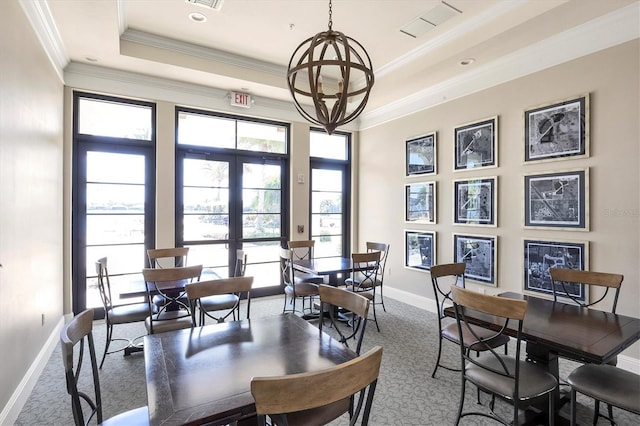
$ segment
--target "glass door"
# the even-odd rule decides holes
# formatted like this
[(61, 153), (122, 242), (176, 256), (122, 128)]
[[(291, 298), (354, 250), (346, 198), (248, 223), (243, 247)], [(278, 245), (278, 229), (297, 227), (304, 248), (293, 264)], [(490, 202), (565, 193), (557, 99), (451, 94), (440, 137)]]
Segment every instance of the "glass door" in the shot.
[(204, 268), (203, 276), (232, 276), (235, 263), (236, 250), (241, 249), (247, 254), (247, 275), (254, 276), (254, 295), (276, 294), (280, 291), (278, 251), (284, 238), (282, 226), (285, 222), (283, 204), (283, 195), (285, 174), (282, 159), (269, 160), (250, 156), (215, 154), (199, 154), (185, 152), (177, 170), (182, 182), (176, 193), (178, 198), (182, 195), (182, 202), (177, 198), (178, 208), (182, 207), (176, 216), (182, 219), (176, 228), (178, 234), (176, 240), (182, 245), (190, 247), (189, 264), (202, 264)]

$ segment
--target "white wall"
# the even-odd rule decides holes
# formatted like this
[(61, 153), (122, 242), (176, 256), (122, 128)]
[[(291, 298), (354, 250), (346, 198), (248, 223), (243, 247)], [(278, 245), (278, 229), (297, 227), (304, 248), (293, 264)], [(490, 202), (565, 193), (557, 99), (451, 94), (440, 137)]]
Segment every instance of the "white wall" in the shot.
[[(453, 262), (452, 232), (493, 235), (498, 236), (498, 288), (493, 288), (471, 283), (471, 288), (485, 288), (487, 292), (523, 291), (523, 238), (547, 238), (555, 240), (585, 240), (590, 242), (590, 270), (621, 273), (625, 275), (618, 307), (619, 313), (640, 318), (640, 176), (639, 172), (640, 106), (638, 101), (640, 73), (640, 43), (636, 40), (546, 70), (361, 132), (359, 172), (360, 186), (359, 241), (373, 240), (390, 242), (391, 248), (385, 284), (423, 301), (433, 297), (428, 273), (404, 269), (404, 229), (433, 230), (437, 232), (437, 263)], [(586, 167), (590, 169), (590, 232), (523, 229), (523, 174)], [(589, 158), (524, 164), (524, 109), (576, 96), (590, 93), (590, 140), (591, 154)], [(453, 130), (455, 126), (495, 115), (499, 116), (499, 167), (453, 173)], [(497, 228), (453, 226), (453, 179), (498, 175), (498, 224)], [(403, 223), (404, 183), (422, 180), (437, 180), (437, 224), (428, 226)], [(404, 177), (405, 140), (431, 131), (438, 131), (438, 174), (422, 179)], [(636, 344), (624, 354), (640, 359), (640, 345)]]
[(0, 340), (4, 348), (0, 365), (0, 409), (0, 425), (15, 414), (9, 408), (29, 381), (37, 379), (38, 372), (33, 367), (39, 359), (46, 358), (49, 354), (41, 352), (47, 345), (48, 339), (61, 324), (63, 309), (63, 125), (63, 85), (42, 48), (17, 1), (0, 2), (0, 95), (0, 265)]

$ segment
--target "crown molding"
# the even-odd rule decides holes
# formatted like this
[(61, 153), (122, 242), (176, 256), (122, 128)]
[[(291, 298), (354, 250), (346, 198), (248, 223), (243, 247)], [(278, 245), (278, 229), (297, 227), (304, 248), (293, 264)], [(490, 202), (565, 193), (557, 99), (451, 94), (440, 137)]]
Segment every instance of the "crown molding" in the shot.
[(46, 1), (40, 1), (18, 0), (46, 54), (50, 61), (61, 82), (64, 83), (63, 74), (64, 69), (70, 61), (65, 49), (63, 42)]
[(463, 97), (501, 84), (635, 39), (640, 38), (640, 3), (636, 2), (628, 6), (546, 39), (459, 76), (427, 88), (414, 94), (371, 111), (366, 111), (359, 117), (358, 124), (360, 130), (367, 129), (455, 99)]
[(276, 64), (258, 60), (216, 49), (201, 46), (137, 30), (130, 29), (126, 29), (121, 36), (121, 40), (142, 45), (175, 52), (201, 58), (212, 61), (224, 63), (242, 68), (274, 75), (279, 77), (286, 76), (287, 72), (287, 68)]

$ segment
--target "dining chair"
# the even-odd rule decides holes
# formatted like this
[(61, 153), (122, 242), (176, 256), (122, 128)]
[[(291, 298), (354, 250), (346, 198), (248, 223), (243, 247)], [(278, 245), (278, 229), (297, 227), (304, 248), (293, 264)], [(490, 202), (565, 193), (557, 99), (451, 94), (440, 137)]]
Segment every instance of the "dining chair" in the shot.
[[(465, 275), (466, 263), (462, 262), (458, 263), (454, 263), (435, 265), (431, 266), (430, 272), (434, 296), (436, 302), (438, 325), (438, 351), (436, 361), (431, 377), (434, 378), (439, 366), (450, 371), (460, 371), (460, 369), (441, 364), (442, 344), (444, 339), (453, 343), (459, 345), (462, 340), (459, 334), (459, 330), (455, 322), (451, 322), (445, 323), (445, 316), (444, 312), (445, 304), (452, 302), (451, 295), (451, 289), (455, 287), (465, 288)], [(505, 335), (496, 335), (492, 332), (479, 326), (472, 326), (474, 334), (480, 336), (487, 338), (493, 335), (493, 339), (487, 341), (489, 347), (493, 349), (501, 346), (505, 346), (505, 354), (507, 354), (507, 345), (511, 339)], [(477, 352), (484, 350), (485, 345), (480, 345), (472, 349)], [(464, 341), (471, 341), (471, 335), (467, 334)], [(449, 287), (445, 286), (444, 280), (450, 280)], [(468, 329), (461, 330), (466, 333)]]
[[(205, 325), (205, 317), (209, 317), (220, 323), (224, 322), (229, 316), (233, 316), (233, 320), (240, 320), (240, 301), (243, 293), (246, 295), (247, 305), (247, 314), (246, 318), (250, 319), (250, 293), (254, 279), (253, 277), (231, 277), (224, 279), (217, 279), (187, 284), (185, 288), (188, 298), (191, 303), (191, 308), (192, 326), (196, 326), (196, 309), (199, 313), (199, 319), (198, 324), (201, 326)], [(218, 309), (212, 310), (210, 306), (206, 307), (202, 306), (204, 300), (218, 297)], [(224, 312), (220, 316), (216, 317), (210, 313), (215, 311), (220, 311)], [(226, 298), (227, 304), (223, 303)]]
[(375, 284), (379, 289), (379, 301), (375, 302), (382, 305), (384, 311), (386, 312), (386, 308), (384, 304), (383, 293), (384, 276), (390, 245), (385, 243), (370, 242), (366, 242), (366, 248), (368, 252), (379, 251), (381, 254), (379, 265), (379, 269), (377, 275)]
[[(71, 404), (75, 426), (85, 426), (91, 422), (94, 417), (97, 424), (108, 426), (120, 425), (124, 426), (149, 425), (149, 412), (147, 406), (142, 407), (121, 413), (108, 419), (103, 419), (101, 395), (99, 377), (92, 331), (94, 315), (93, 309), (88, 309), (77, 315), (64, 326), (60, 333), (60, 342), (63, 365), (64, 365), (67, 392), (71, 397)], [(85, 341), (88, 345), (91, 374), (90, 379), (85, 380), (86, 375), (80, 376), (80, 370), (85, 361)], [(92, 386), (93, 390), (83, 390)], [(77, 347), (77, 354), (73, 353)]]
[[(339, 288), (323, 284), (318, 287), (321, 304), (320, 312), (328, 312), (331, 327), (337, 332), (340, 337), (339, 341), (348, 346), (348, 340), (352, 338), (356, 339), (356, 347), (355, 351), (359, 356), (366, 328), (369, 307), (370, 305), (370, 300), (359, 294), (347, 291), (343, 288)], [(349, 321), (352, 330), (350, 334), (346, 335), (342, 332), (337, 317), (339, 308), (345, 309), (350, 316)], [(322, 334), (324, 323), (324, 317), (319, 322), (319, 330)]]
[(202, 270), (202, 265), (184, 267), (170, 268), (144, 268), (143, 273), (150, 302), (154, 295), (160, 295), (168, 302), (157, 308), (157, 312), (153, 312), (150, 304), (148, 316), (145, 320), (145, 325), (149, 334), (171, 331), (192, 327), (191, 310), (183, 288), (188, 284), (199, 280)]
[[(204, 325), (206, 315), (207, 316), (219, 322), (223, 322), (229, 315), (233, 315), (233, 319), (236, 320), (236, 310), (239, 316), (240, 295), (233, 292), (214, 294), (202, 297), (198, 299), (198, 308), (201, 314), (200, 319), (200, 325)], [(243, 250), (236, 250), (236, 259), (234, 268), (233, 277), (243, 277), (246, 271), (247, 255)], [(223, 316), (217, 317), (210, 314), (212, 312), (223, 312), (227, 311)], [(207, 276), (206, 280), (217, 280), (220, 278), (211, 278)], [(204, 273), (202, 279), (204, 279)]]
[(149, 266), (152, 268), (177, 267), (183, 267), (187, 265), (187, 259), (189, 251), (189, 247), (172, 247), (174, 248), (147, 249), (147, 255), (149, 262)]
[(379, 374), (383, 350), (381, 346), (376, 346), (366, 353), (347, 362), (319, 371), (269, 377), (253, 377), (251, 381), (251, 392), (255, 401), (258, 425), (265, 426), (267, 415), (273, 425), (284, 426), (318, 426), (325, 425), (346, 413), (350, 416), (349, 426), (356, 425), (360, 417), (362, 426), (368, 424)]
[[(310, 260), (314, 259), (314, 254), (315, 240), (299, 240), (297, 241), (288, 241), (287, 245), (292, 254), (292, 260)], [(321, 276), (293, 270), (294, 283), (305, 283), (322, 284), (325, 279)]]
[[(620, 274), (578, 270), (563, 268), (551, 268), (548, 270), (552, 281), (552, 290), (555, 302), (560, 298), (565, 302), (575, 304), (583, 308), (589, 308), (597, 306), (599, 310), (608, 310), (612, 313), (616, 313), (618, 299), (624, 276)], [(598, 416), (608, 419), (613, 423), (613, 404), (607, 404), (608, 416), (600, 413), (600, 399), (594, 398), (595, 402), (594, 409), (594, 426), (597, 422)], [(581, 378), (580, 382), (589, 383), (584, 377), (593, 369), (589, 368), (581, 371), (577, 377)], [(617, 356), (607, 363), (612, 366), (617, 365)], [(597, 290), (601, 294), (594, 294)], [(611, 289), (612, 294), (608, 294)]]
[[(284, 287), (285, 300), (284, 301), (283, 313), (290, 312), (294, 313), (298, 312), (305, 317), (305, 309), (307, 310), (307, 314), (315, 316), (313, 309), (313, 297), (319, 296), (318, 284), (311, 282), (301, 281), (297, 282), (294, 278), (294, 273), (292, 264), (293, 258), (293, 251), (290, 249), (281, 248), (280, 251), (281, 276)], [(296, 308), (296, 300), (301, 298), (302, 308), (299, 312)], [(305, 308), (305, 301), (307, 302), (308, 308)], [(289, 309), (287, 303), (292, 306)]]
[(370, 300), (373, 307), (373, 318), (379, 333), (380, 329), (377, 319), (376, 308), (377, 295), (376, 297), (376, 285), (378, 274), (381, 255), (381, 251), (373, 251), (364, 253), (352, 253), (352, 270), (349, 278), (345, 279), (346, 289), (349, 291), (355, 292), (364, 296)]
[[(141, 336), (131, 340), (123, 338), (113, 338), (113, 327), (117, 324), (124, 324), (144, 321), (149, 314), (149, 302), (114, 306), (112, 297), (110, 280), (107, 265), (107, 256), (97, 260), (95, 263), (99, 292), (102, 300), (105, 313), (105, 323), (106, 327), (105, 344), (104, 352), (99, 367), (101, 369), (105, 361), (106, 355), (122, 351), (126, 351), (134, 347), (134, 342), (142, 337)], [(114, 341), (120, 341), (127, 342), (126, 346), (115, 350), (109, 351), (110, 344)]]
[[(554, 425), (555, 418), (554, 405), (554, 392), (558, 386), (558, 382), (552, 374), (536, 364), (521, 359), (522, 329), (528, 301), (477, 293), (454, 285), (451, 290), (451, 296), (453, 303), (460, 340), (461, 368), (461, 391), (456, 422), (457, 426), (462, 418), (468, 416), (480, 416), (498, 420), (501, 424), (519, 426), (519, 408), (528, 405), (530, 401), (546, 395), (548, 399), (548, 425)], [(503, 418), (492, 409), (495, 398), (492, 398), (489, 412), (477, 411), (464, 411), (465, 391), (467, 381), (487, 393), (513, 403), (512, 420)], [(499, 320), (500, 327), (491, 331), (491, 335), (479, 335), (467, 316), (471, 311), (493, 316)], [(514, 356), (499, 353), (491, 342), (499, 338), (507, 331), (510, 321), (517, 322), (517, 330)], [(479, 356), (471, 356), (471, 351), (481, 351)]]

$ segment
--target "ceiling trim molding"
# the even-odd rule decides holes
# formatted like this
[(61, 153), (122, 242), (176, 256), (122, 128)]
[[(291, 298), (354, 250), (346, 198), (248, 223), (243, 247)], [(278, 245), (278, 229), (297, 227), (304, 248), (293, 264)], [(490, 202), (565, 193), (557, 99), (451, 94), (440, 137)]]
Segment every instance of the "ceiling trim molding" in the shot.
[(212, 61), (220, 62), (247, 69), (261, 72), (281, 77), (286, 75), (287, 71), (286, 67), (264, 61), (257, 60), (247, 57), (216, 49), (209, 48), (137, 30), (127, 29), (121, 36), (121, 40), (175, 52), (201, 58)]
[(358, 120), (359, 130), (371, 128), (412, 114), (498, 85), (561, 64), (640, 37), (640, 3), (634, 3), (628, 6), (534, 44), (483, 66), (479, 66), (472, 71), (427, 88), (410, 96), (398, 100), (375, 110), (362, 112)]
[(502, 2), (476, 16), (460, 28), (451, 30), (440, 35), (411, 51), (399, 57), (393, 61), (375, 70), (375, 75), (376, 79), (384, 77), (398, 70), (407, 67), (409, 63), (413, 62), (427, 55), (431, 52), (475, 30), (479, 27), (486, 25), (492, 21), (515, 8), (522, 6), (522, 3), (511, 1), (502, 1)]
[(164, 101), (182, 105), (204, 108), (210, 110), (260, 118), (283, 120), (289, 122), (302, 121), (301, 117), (291, 102), (256, 96), (252, 95), (253, 102), (251, 108), (238, 110), (230, 105), (228, 90), (163, 78), (75, 62), (71, 62), (65, 69), (64, 75), (67, 86), (78, 89), (136, 98), (151, 101)]
[(70, 61), (67, 52), (48, 5), (47, 1), (38, 1), (18, 0), (33, 29), (61, 82), (64, 82), (64, 69)]
[(124, 0), (117, 0), (117, 4), (116, 5), (117, 9), (118, 27), (119, 31), (119, 35), (122, 35), (126, 30), (128, 26), (125, 8), (126, 8)]

